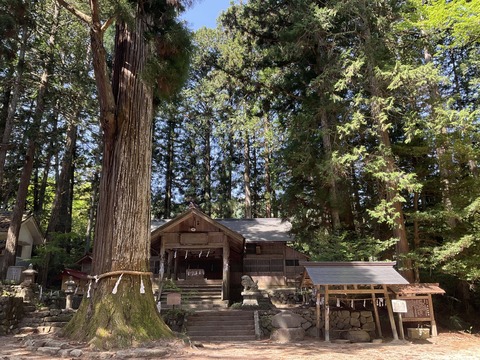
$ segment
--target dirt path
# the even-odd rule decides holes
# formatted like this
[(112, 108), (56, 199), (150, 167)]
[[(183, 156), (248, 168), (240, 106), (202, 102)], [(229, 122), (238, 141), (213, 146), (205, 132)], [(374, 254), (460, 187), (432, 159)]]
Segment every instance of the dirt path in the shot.
[(189, 359), (274, 360), (301, 360), (322, 359), (341, 360), (345, 359), (366, 360), (388, 359), (393, 360), (411, 360), (415, 359), (428, 360), (471, 360), (480, 359), (480, 337), (463, 333), (440, 333), (438, 337), (416, 342), (404, 341), (395, 342), (388, 340), (380, 344), (365, 343), (359, 344), (346, 344), (328, 343), (311, 339), (289, 344), (276, 343), (269, 340), (265, 340), (243, 343), (206, 343), (195, 346), (187, 346), (179, 342), (171, 343), (157, 342), (151, 343), (142, 348), (132, 349), (114, 352), (100, 352), (91, 350), (84, 344), (70, 342), (50, 335), (43, 337), (39, 335), (22, 338), (11, 336), (0, 337), (0, 360), (27, 360), (34, 359), (38, 360), (67, 358), (92, 359)]

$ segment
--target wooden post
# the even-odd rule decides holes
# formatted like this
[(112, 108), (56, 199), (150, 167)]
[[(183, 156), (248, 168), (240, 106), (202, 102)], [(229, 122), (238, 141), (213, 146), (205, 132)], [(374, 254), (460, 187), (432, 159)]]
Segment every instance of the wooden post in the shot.
[(158, 294), (157, 301), (160, 301), (162, 291), (163, 283), (163, 279), (165, 268), (164, 270), (165, 260), (165, 240), (162, 236), (161, 238), (160, 245), (159, 262), (160, 260), (159, 269), (158, 290)]
[(169, 252), (168, 250), (167, 260), (166, 277), (171, 279), (172, 277), (172, 268), (173, 252), (171, 249)]
[(229, 298), (229, 265), (230, 249), (228, 241), (225, 235), (224, 234), (223, 251), (223, 271), (222, 280), (223, 278), (222, 285), (223, 283), (222, 290), (222, 300), (228, 300)]
[(380, 338), (384, 338), (383, 337), (381, 326), (378, 309), (376, 301), (376, 297), (374, 292), (372, 292), (372, 297), (373, 307), (375, 319), (376, 326), (378, 330), (378, 335)]
[(402, 340), (405, 340), (405, 338), (403, 326), (402, 314), (399, 311), (398, 316), (399, 322), (399, 326), (400, 336)]
[(428, 298), (431, 322), (432, 334), (430, 335), (434, 336), (438, 336), (437, 328), (435, 319), (434, 314), (433, 303), (431, 294), (428, 294)]
[(320, 335), (320, 329), (321, 311), (320, 302), (321, 298), (320, 293), (320, 285), (316, 286), (317, 293), (316, 294), (316, 320), (317, 336), (319, 339)]
[(173, 249), (174, 253), (174, 261), (173, 259), (174, 265), (173, 274), (172, 279), (176, 281), (178, 278), (178, 268), (179, 254), (177, 250), (178, 249)]
[(324, 318), (325, 324), (325, 340), (326, 342), (330, 342), (330, 325), (329, 327), (330, 317), (329, 298), (328, 285), (325, 285), (325, 305), (324, 303), (325, 314)]
[(388, 294), (388, 290), (386, 285), (383, 285), (384, 294), (388, 313), (390, 322), (391, 323), (392, 333), (394, 340), (399, 340), (397, 331), (391, 302)]

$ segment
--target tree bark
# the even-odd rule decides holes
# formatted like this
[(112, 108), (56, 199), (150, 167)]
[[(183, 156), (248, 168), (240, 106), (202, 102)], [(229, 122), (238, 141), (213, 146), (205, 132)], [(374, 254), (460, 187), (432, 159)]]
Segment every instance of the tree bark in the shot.
[(164, 210), (164, 218), (170, 218), (172, 210), (172, 198), (173, 176), (173, 172), (175, 152), (175, 121), (169, 119), (167, 122), (167, 129), (168, 135), (167, 141), (166, 156), (165, 187)]
[(244, 134), (244, 149), (243, 153), (244, 157), (244, 171), (243, 175), (244, 183), (244, 197), (245, 195), (244, 204), (244, 218), (248, 219), (252, 218), (251, 190), (250, 177), (250, 152), (249, 139), (248, 134)]
[(53, 53), (53, 47), (57, 30), (58, 9), (55, 5), (55, 12), (53, 24), (49, 38), (50, 52), (49, 57), (44, 70), (41, 76), (39, 87), (36, 99), (36, 104), (31, 127), (29, 133), (29, 140), (23, 169), (16, 198), (16, 202), (12, 213), (10, 225), (7, 233), (6, 248), (4, 259), (0, 273), (2, 279), (6, 277), (8, 267), (15, 265), (15, 254), (22, 220), (28, 192), (28, 189), (33, 170), (33, 166), (39, 133), (39, 129), (44, 110), (46, 93), (49, 83), (49, 78), (53, 71), (54, 62)]
[(145, 33), (153, 21), (139, 5), (132, 24), (118, 20), (116, 28), (113, 71), (111, 85), (109, 80), (98, 1), (90, 0), (92, 14), (91, 33), (93, 61), (100, 104), (100, 118), (103, 131), (103, 153), (93, 257), (92, 273), (100, 277), (99, 281), (93, 282), (90, 297), (86, 296), (79, 309), (65, 329), (67, 336), (78, 339), (84, 339), (101, 348), (128, 347), (137, 342), (173, 335), (157, 312), (152, 290), (149, 269), (150, 245), (150, 192), (152, 145), (153, 89), (143, 78), (146, 63), (151, 54), (151, 47), (145, 40)]
[(14, 75), (14, 84), (10, 96), (10, 100), (8, 106), (7, 116), (5, 120), (2, 137), (2, 146), (0, 146), (0, 189), (3, 189), (4, 171), (6, 156), (8, 148), (7, 144), (9, 143), (11, 134), (13, 127), (14, 116), (16, 112), (18, 100), (19, 100), (21, 87), (25, 65), (25, 56), (28, 37), (27, 25), (23, 25), (21, 42), (16, 70), (16, 75)]
[[(384, 161), (385, 167), (385, 172), (392, 175), (396, 170), (396, 165), (393, 156), (391, 143), (387, 125), (382, 113), (381, 99), (383, 99), (383, 94), (382, 85), (375, 72), (377, 64), (374, 55), (375, 46), (378, 46), (372, 36), (371, 25), (368, 16), (368, 12), (364, 11), (361, 15), (365, 25), (364, 34), (367, 73), (366, 76), (368, 89), (370, 94), (370, 110), (372, 120), (377, 132), (377, 136), (380, 146), (380, 151)], [(398, 199), (399, 194), (396, 181), (392, 179), (387, 179), (383, 181), (386, 188), (386, 200), (392, 206), (395, 211), (393, 234), (397, 240), (396, 247), (397, 262), (401, 273), (410, 283), (415, 280), (411, 259), (405, 258), (409, 251), (409, 245), (405, 225), (404, 214), (402, 204)]]

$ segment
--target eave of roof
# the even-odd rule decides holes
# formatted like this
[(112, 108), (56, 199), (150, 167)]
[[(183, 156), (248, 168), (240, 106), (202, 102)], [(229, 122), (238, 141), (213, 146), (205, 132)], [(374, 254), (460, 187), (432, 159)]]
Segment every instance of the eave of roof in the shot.
[(151, 230), (152, 238), (155, 238), (157, 234), (165, 231), (172, 226), (174, 226), (188, 217), (193, 212), (197, 215), (201, 216), (206, 220), (214, 224), (232, 236), (244, 238), (246, 242), (289, 242), (294, 240), (293, 236), (290, 234), (291, 224), (287, 221), (277, 218), (232, 219), (212, 219), (207, 215), (196, 209), (191, 209), (170, 220), (160, 220), (156, 219), (151, 221)]
[(300, 265), (304, 266), (309, 278), (313, 285), (381, 285), (408, 284), (408, 281), (401, 276), (393, 267), (396, 263), (392, 262), (301, 262)]

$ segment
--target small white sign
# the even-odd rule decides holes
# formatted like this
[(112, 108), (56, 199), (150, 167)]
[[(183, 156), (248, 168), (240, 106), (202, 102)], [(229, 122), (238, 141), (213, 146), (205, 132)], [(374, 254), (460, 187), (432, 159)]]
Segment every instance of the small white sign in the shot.
[(392, 300), (391, 299), (393, 312), (400, 313), (407, 313), (407, 304), (405, 300)]

